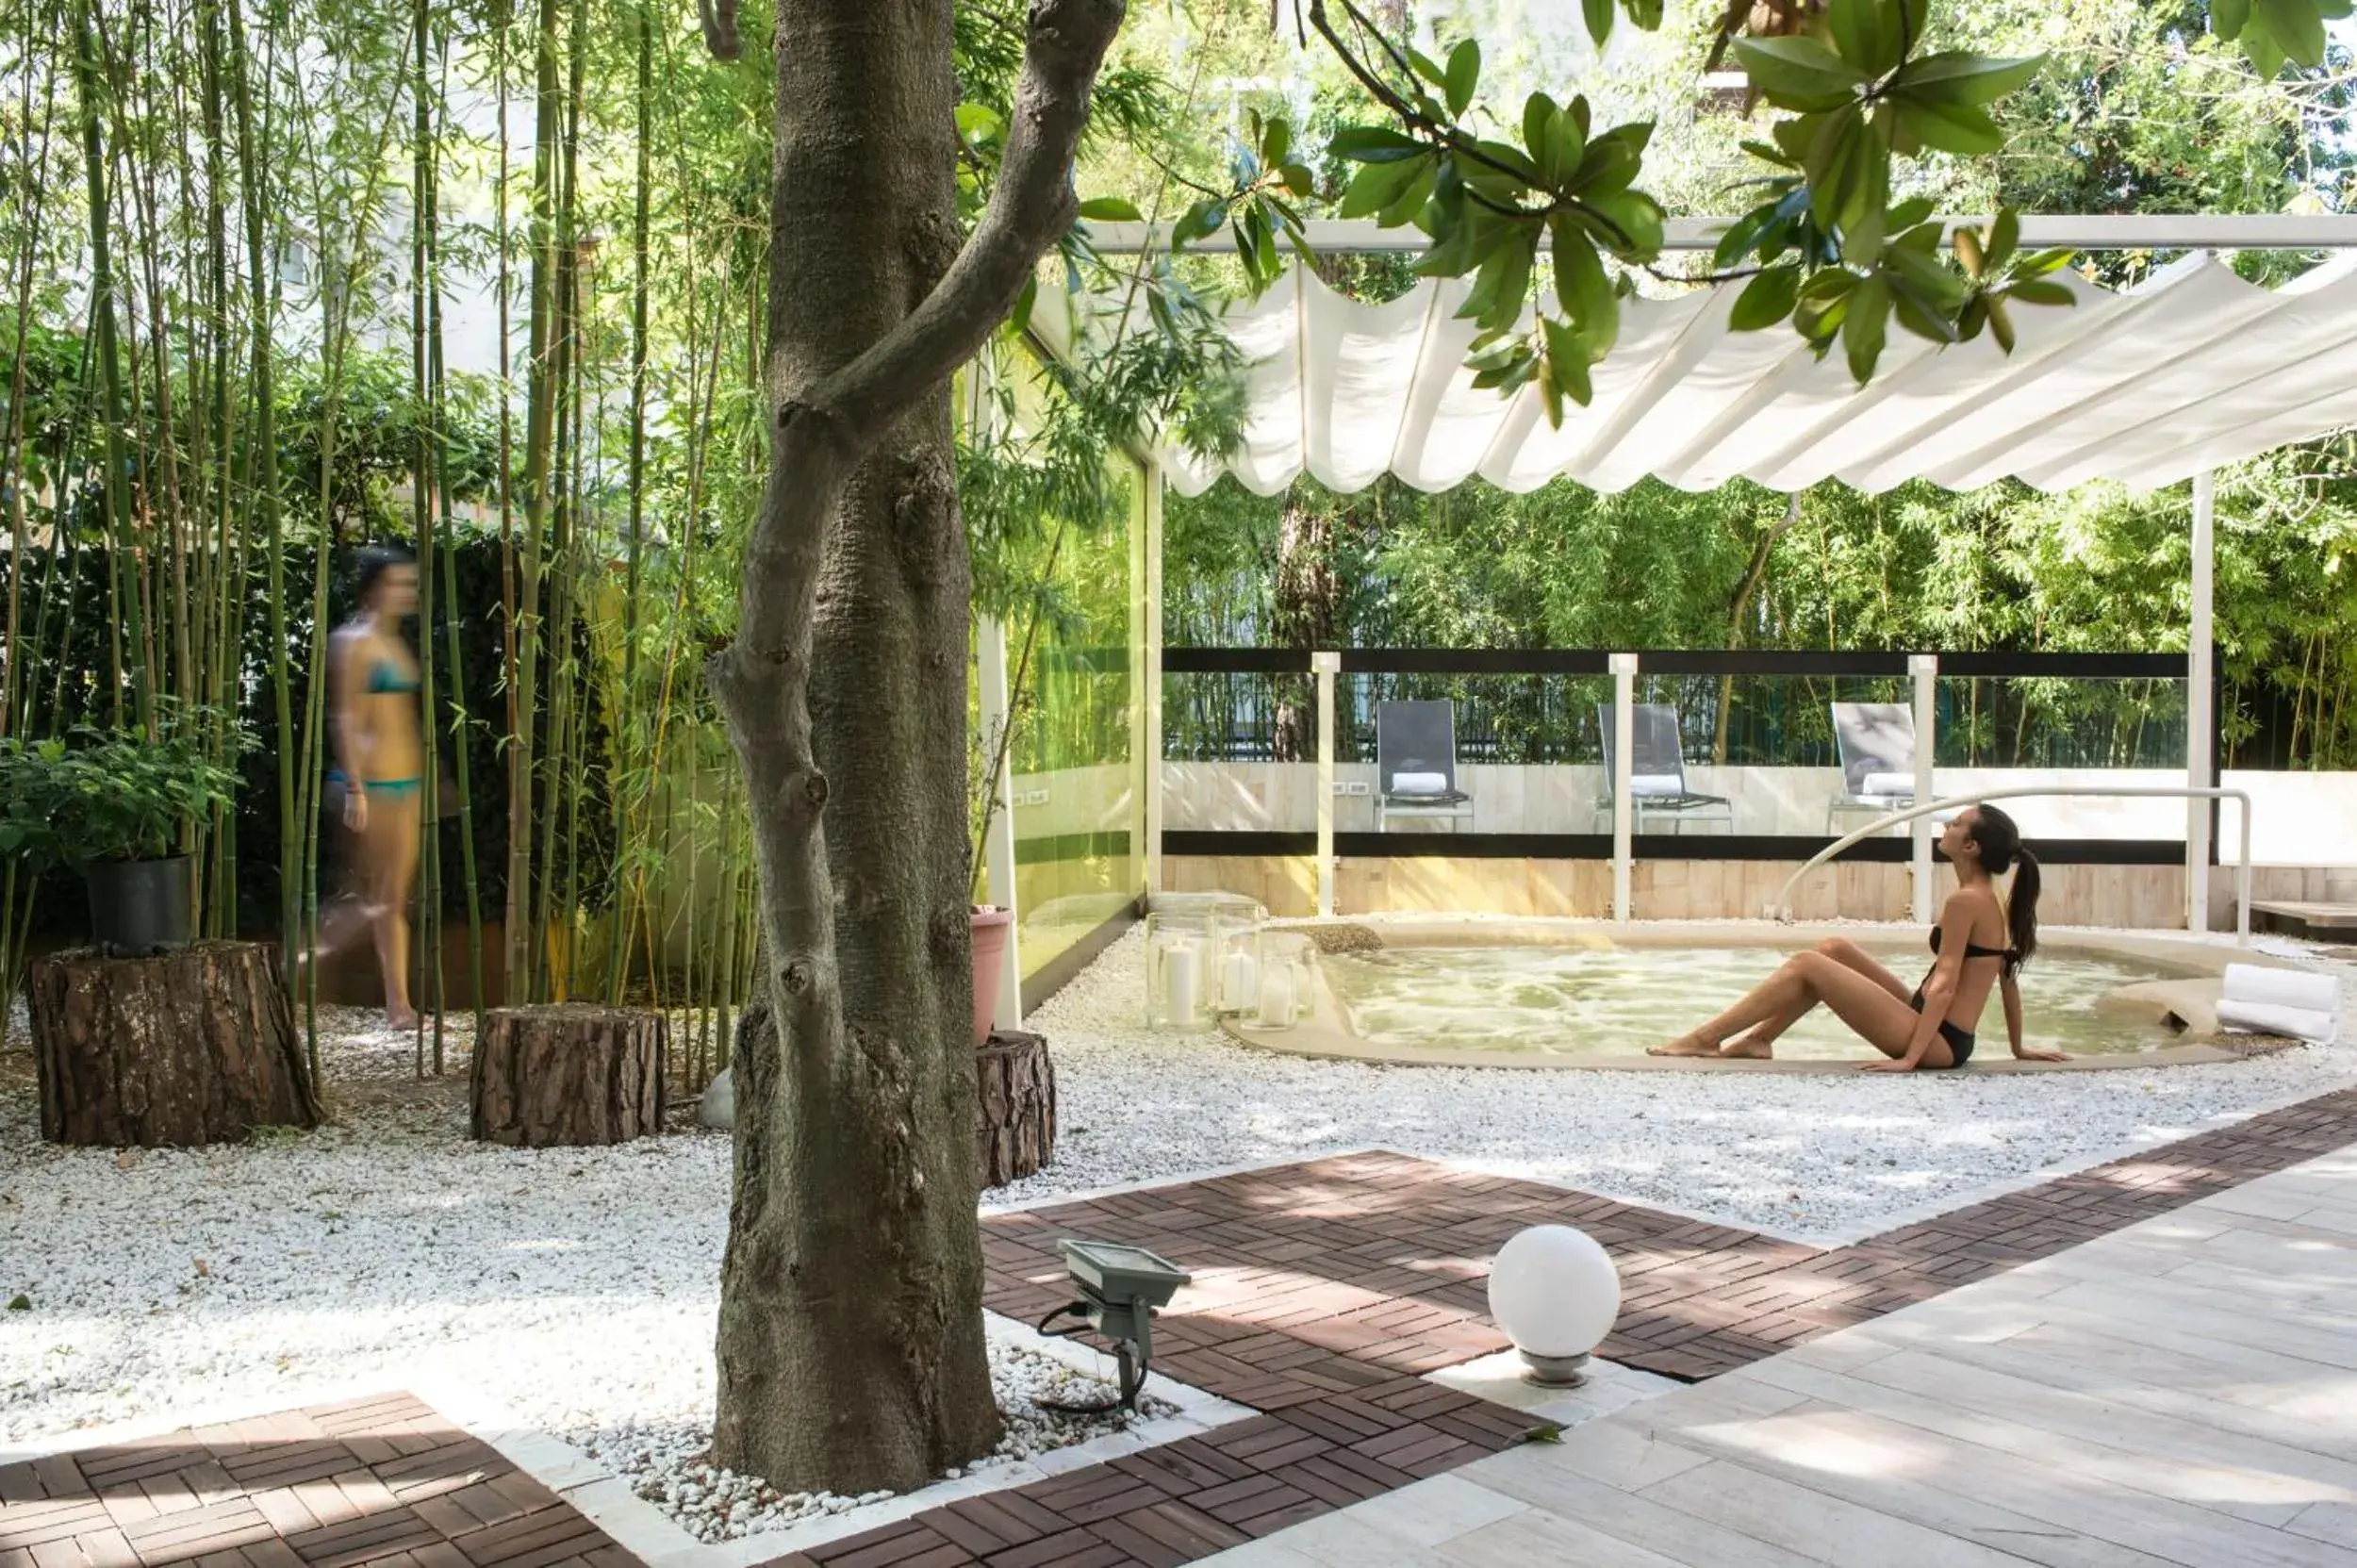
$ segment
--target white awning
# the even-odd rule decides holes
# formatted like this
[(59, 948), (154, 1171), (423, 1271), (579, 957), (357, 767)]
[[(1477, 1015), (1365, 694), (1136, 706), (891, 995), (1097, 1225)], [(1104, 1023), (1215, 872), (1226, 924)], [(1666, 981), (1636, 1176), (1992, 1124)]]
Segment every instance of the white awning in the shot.
[(1830, 478), (1873, 493), (1919, 477), (1961, 491), (2010, 475), (2049, 491), (2108, 477), (2143, 490), (2357, 422), (2357, 255), (2345, 255), (2277, 290), (2252, 287), (2208, 256), (2188, 256), (2128, 293), (2112, 293), (2066, 272), (2077, 306), (2015, 308), (2018, 346), (2009, 357), (1987, 336), (1942, 350), (1895, 327), (1871, 385), (1855, 388), (1838, 351), (1821, 362), (1788, 325), (1746, 334), (1727, 328), (1738, 283), (1627, 305), (1617, 348), (1594, 371), (1594, 400), (1551, 430), (1532, 388), (1509, 397), (1475, 388), (1462, 361), (1475, 329), (1454, 316), (1467, 285), (1429, 280), (1395, 302), (1362, 305), (1297, 267), (1260, 300), (1230, 310), (1228, 329), (1248, 359), (1245, 441), (1225, 463), (1169, 449), (1162, 456), (1172, 487), (1196, 495), (1228, 470), (1257, 494), (1278, 493), (1304, 470), (1334, 490), (1358, 491), (1388, 470), (1422, 491), (1446, 490), (1475, 475), (1517, 493), (1560, 477), (1616, 492), (1649, 475), (1698, 492), (1740, 476), (1787, 492)]

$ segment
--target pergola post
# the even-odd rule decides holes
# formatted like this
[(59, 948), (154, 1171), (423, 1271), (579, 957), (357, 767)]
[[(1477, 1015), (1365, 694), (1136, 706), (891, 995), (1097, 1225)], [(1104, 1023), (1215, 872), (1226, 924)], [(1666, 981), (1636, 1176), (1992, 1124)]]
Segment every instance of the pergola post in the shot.
[(1159, 461), (1144, 464), (1142, 478), (1144, 498), (1140, 613), (1144, 664), (1141, 690), (1144, 774), (1145, 887), (1148, 894), (1163, 891), (1163, 709), (1162, 635), (1164, 471)]
[[(2205, 470), (2193, 478), (2187, 678), (2186, 781), (2188, 788), (2214, 787), (2217, 782), (2212, 775), (2216, 717), (2214, 711), (2214, 634), (2213, 630), (2215, 471)], [(2203, 798), (2187, 801), (2186, 861), (2187, 889), (2186, 916), (2189, 931), (2203, 932), (2209, 928), (2209, 868), (2214, 802)]]
[(1613, 733), (1611, 794), (1613, 802), (1613, 920), (1624, 923), (1631, 919), (1633, 900), (1633, 838), (1635, 809), (1632, 794), (1635, 681), (1640, 658), (1633, 652), (1615, 652), (1608, 657), (1613, 683)]
[(1335, 787), (1335, 681), (1341, 668), (1339, 651), (1315, 651), (1310, 657), (1315, 676), (1317, 717), (1316, 851), (1317, 915), (1324, 918), (1335, 915), (1335, 871), (1333, 809)]
[[(1020, 916), (1017, 908), (1015, 848), (1012, 783), (1013, 754), (1010, 749), (1007, 766), (998, 772), (984, 845), (986, 897), (991, 904), (1015, 913), (1000, 957), (1001, 976), (993, 1025), (999, 1029), (1020, 1028), (1021, 1016)], [(985, 617), (979, 619), (976, 633), (980, 725), (987, 754), (994, 753), (1010, 719), (1006, 627), (996, 618)]]
[[(1915, 801), (1921, 803), (1935, 800), (1934, 763), (1936, 752), (1936, 707), (1938, 661), (1937, 654), (1911, 654), (1907, 663), (1913, 685), (1913, 715), (1915, 736), (1913, 761)], [(1926, 925), (1933, 919), (1934, 900), (1933, 820), (1925, 816), (1911, 824), (1912, 920)]]

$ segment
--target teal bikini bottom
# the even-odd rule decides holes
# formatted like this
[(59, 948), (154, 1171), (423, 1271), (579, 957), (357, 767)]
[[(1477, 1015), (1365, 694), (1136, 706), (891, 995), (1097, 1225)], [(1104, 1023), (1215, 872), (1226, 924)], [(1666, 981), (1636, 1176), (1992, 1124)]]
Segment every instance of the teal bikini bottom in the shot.
[[(421, 790), (422, 781), (421, 776), (394, 779), (372, 779), (364, 781), (364, 792), (373, 792), (399, 799)], [(346, 784), (345, 776), (338, 770), (330, 770), (327, 776), (330, 782), (339, 785)]]

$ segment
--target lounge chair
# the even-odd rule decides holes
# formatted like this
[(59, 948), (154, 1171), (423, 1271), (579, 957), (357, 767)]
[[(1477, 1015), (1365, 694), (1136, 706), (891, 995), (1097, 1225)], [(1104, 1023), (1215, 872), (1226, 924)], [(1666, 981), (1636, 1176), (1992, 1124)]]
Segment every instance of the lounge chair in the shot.
[(1904, 703), (1836, 702), (1829, 704), (1844, 782), (1841, 791), (1829, 801), (1826, 821), (1827, 835), (1835, 834), (1837, 815), (1846, 811), (1879, 815), (1915, 804), (1915, 733), (1912, 706)]
[[(1733, 813), (1729, 798), (1695, 792), (1688, 786), (1684, 770), (1682, 736), (1677, 713), (1671, 705), (1639, 703), (1632, 708), (1631, 797), (1636, 829), (1643, 832), (1646, 814), (1668, 815), (1673, 823), (1673, 832), (1682, 832), (1685, 820), (1713, 820), (1724, 823), (1726, 832), (1733, 833)], [(1617, 773), (1612, 705), (1600, 703), (1595, 707), (1604, 749), (1606, 788), (1597, 804), (1598, 813), (1608, 819), (1614, 807), (1613, 787)]]
[(1376, 831), (1382, 832), (1389, 817), (1449, 818), (1453, 826), (1473, 817), (1472, 797), (1459, 787), (1454, 743), (1454, 709), (1451, 701), (1384, 701), (1376, 706), (1377, 784), (1376, 794)]

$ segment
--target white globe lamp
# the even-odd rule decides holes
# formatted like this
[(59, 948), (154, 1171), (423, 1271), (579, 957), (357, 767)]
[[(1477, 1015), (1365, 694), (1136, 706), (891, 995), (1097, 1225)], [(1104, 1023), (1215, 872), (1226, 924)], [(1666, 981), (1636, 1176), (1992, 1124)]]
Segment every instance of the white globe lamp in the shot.
[(1525, 1362), (1525, 1379), (1544, 1386), (1574, 1386), (1584, 1381), (1588, 1356), (1609, 1332), (1619, 1313), (1623, 1291), (1614, 1264), (1605, 1248), (1588, 1234), (1572, 1227), (1549, 1224), (1531, 1227), (1512, 1236), (1499, 1252), (1488, 1279), (1490, 1312)]

